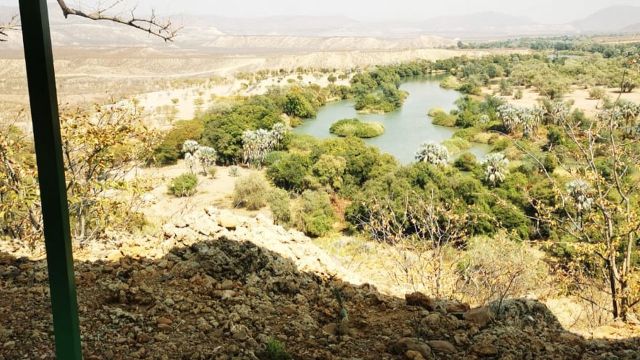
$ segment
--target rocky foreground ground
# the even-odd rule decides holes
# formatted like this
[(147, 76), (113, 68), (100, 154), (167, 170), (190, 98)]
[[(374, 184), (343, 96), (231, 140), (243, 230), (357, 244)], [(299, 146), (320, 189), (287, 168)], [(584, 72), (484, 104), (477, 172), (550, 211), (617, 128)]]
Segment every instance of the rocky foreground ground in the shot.
[[(401, 298), (384, 296), (371, 285), (356, 285), (340, 280), (340, 267), (329, 259), (317, 258), (300, 234), (266, 226), (246, 226), (243, 221), (212, 209), (192, 222), (165, 226), (163, 239), (140, 246), (137, 251), (149, 256), (125, 257), (104, 253), (104, 260), (83, 261), (76, 265), (82, 337), (85, 359), (473, 359), (640, 359), (640, 337), (617, 341), (588, 340), (564, 330), (544, 304), (531, 300), (509, 300), (498, 313), (496, 306), (473, 309), (464, 304), (436, 300), (417, 293)], [(45, 262), (20, 259), (0, 253), (0, 359), (53, 359), (51, 320)], [(266, 352), (267, 345), (277, 343), (284, 345), (289, 356)], [(172, 248), (159, 257), (161, 243)], [(242, 237), (254, 239), (252, 243), (242, 241)], [(277, 252), (266, 250), (275, 246)]]

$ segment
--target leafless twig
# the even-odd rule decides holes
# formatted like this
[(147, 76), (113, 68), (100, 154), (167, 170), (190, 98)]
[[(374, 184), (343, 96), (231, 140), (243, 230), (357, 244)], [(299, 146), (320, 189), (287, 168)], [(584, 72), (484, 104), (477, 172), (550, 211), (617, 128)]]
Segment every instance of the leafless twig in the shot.
[(0, 42), (4, 42), (7, 41), (8, 35), (8, 31), (17, 30), (18, 28), (18, 19), (17, 15), (15, 15), (5, 24), (0, 24)]
[(139, 17), (135, 15), (135, 8), (131, 10), (129, 16), (123, 16), (115, 14), (107, 14), (113, 9), (122, 3), (123, 0), (115, 0), (110, 4), (90, 12), (86, 12), (78, 8), (71, 7), (66, 4), (65, 0), (57, 0), (65, 18), (72, 15), (98, 21), (109, 21), (129, 26), (141, 30), (158, 37), (166, 41), (172, 41), (177, 34), (178, 30), (170, 20), (162, 20), (158, 19), (153, 10), (149, 17)]

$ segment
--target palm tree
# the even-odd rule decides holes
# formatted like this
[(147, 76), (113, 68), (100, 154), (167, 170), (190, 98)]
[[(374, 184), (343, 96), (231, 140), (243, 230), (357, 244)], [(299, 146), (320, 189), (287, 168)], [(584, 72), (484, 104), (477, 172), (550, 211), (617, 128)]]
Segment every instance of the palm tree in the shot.
[(442, 146), (442, 145), (430, 142), (424, 142), (420, 147), (415, 156), (415, 159), (420, 162), (425, 162), (429, 163), (433, 165), (444, 166), (448, 164), (449, 160), (449, 153), (446, 147)]
[(509, 163), (504, 154), (500, 153), (493, 153), (486, 156), (485, 161), (484, 159), (483, 164), (485, 175), (485, 179), (490, 185), (495, 186), (499, 183), (504, 181), (508, 172), (507, 167)]

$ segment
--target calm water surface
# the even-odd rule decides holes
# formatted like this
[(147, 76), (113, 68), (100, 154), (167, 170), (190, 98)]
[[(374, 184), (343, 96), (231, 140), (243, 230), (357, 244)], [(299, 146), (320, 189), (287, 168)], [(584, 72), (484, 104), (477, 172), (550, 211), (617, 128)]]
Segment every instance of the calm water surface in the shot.
[[(454, 102), (461, 95), (457, 91), (442, 89), (437, 78), (427, 78), (408, 81), (402, 84), (400, 88), (410, 93), (401, 109), (387, 114), (379, 114), (363, 115), (356, 112), (353, 101), (347, 100), (327, 104), (320, 109), (316, 118), (305, 120), (303, 124), (294, 129), (294, 133), (307, 134), (320, 138), (328, 138), (334, 136), (329, 133), (330, 125), (338, 120), (348, 118), (357, 118), (363, 121), (379, 121), (385, 126), (385, 134), (372, 139), (364, 139), (367, 144), (376, 146), (382, 151), (393, 155), (403, 163), (409, 163), (414, 161), (414, 155), (420, 144), (426, 141), (441, 142), (451, 137), (455, 130), (450, 128), (433, 125), (432, 120), (427, 114), (428, 110), (437, 106), (447, 111), (455, 107)], [(482, 144), (475, 144), (469, 151), (473, 153), (481, 160), (488, 151), (489, 147)]]

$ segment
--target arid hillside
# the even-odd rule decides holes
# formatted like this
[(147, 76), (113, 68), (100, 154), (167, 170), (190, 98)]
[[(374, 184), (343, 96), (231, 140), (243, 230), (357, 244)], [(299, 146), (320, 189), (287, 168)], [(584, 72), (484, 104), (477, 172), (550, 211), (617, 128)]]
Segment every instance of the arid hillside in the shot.
[[(304, 52), (302, 48), (295, 51), (289, 50), (247, 48), (230, 50), (220, 53), (173, 49), (155, 49), (147, 47), (138, 47), (114, 49), (110, 48), (72, 48), (64, 47), (55, 49), (55, 63), (59, 96), (62, 104), (74, 104), (106, 101), (110, 99), (118, 100), (142, 93), (187, 87), (195, 82), (210, 78), (224, 78), (233, 79), (235, 74), (242, 72), (253, 72), (261, 70), (306, 68), (311, 69), (348, 69), (409, 61), (417, 58), (435, 60), (461, 55), (481, 56), (497, 52), (490, 50), (460, 50), (425, 48), (418, 43), (408, 49), (376, 48), (377, 40), (371, 39), (373, 45), (361, 44), (363, 50), (329, 50), (313, 45)], [(2, 49), (0, 44), (0, 104), (3, 104), (0, 114), (5, 120), (12, 118), (17, 110), (27, 105), (26, 75), (21, 50)], [(357, 39), (347, 40), (343, 38), (342, 49), (350, 47), (349, 41), (356, 43)], [(387, 39), (388, 44), (396, 43)], [(315, 39), (321, 42), (330, 40)]]
[[(340, 280), (299, 271), (291, 260), (247, 242), (222, 239), (177, 246), (161, 259), (124, 257), (117, 261), (98, 261), (77, 264), (77, 272), (81, 325), (86, 359), (319, 359), (586, 359), (638, 359), (639, 339), (613, 340), (587, 339), (564, 330), (545, 306), (537, 301), (524, 299), (505, 302), (497, 314), (495, 305), (472, 310), (465, 304), (429, 298), (419, 293), (409, 294), (403, 299), (382, 295), (372, 285), (355, 286)], [(53, 359), (53, 353), (44, 262), (23, 260), (0, 254), (0, 307), (13, 315), (0, 325), (0, 359), (32, 358)]]

